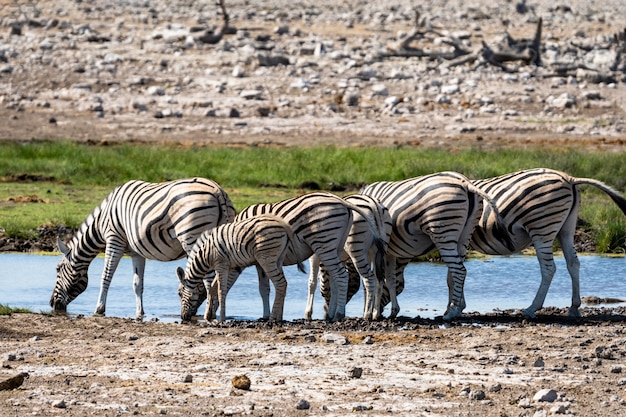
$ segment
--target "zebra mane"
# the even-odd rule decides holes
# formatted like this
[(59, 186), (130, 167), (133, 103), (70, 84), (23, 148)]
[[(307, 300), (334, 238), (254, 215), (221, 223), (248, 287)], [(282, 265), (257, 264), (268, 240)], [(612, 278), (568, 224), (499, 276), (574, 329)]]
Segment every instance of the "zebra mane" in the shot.
[(109, 203), (112, 197), (113, 193), (112, 191), (99, 205), (95, 207), (92, 211), (82, 223), (77, 231), (69, 243), (69, 247), (76, 247), (76, 246), (84, 234), (85, 235), (90, 228), (94, 223), (101, 213)]

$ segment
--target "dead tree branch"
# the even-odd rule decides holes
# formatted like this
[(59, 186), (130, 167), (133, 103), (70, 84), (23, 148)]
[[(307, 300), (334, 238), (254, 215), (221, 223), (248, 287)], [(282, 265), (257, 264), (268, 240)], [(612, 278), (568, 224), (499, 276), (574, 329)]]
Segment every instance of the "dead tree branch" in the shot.
[(207, 30), (204, 34), (196, 39), (200, 42), (210, 44), (216, 44), (220, 42), (223, 37), (225, 33), (233, 33), (229, 25), (229, 16), (225, 7), (224, 0), (218, 0), (218, 5), (221, 9), (222, 13), (222, 25), (218, 32), (214, 32), (213, 30)]

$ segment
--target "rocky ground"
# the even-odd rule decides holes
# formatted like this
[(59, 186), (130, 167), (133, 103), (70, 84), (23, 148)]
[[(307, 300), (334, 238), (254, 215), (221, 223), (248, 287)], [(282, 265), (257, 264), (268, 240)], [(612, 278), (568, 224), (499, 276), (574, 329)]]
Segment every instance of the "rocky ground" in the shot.
[[(191, 142), (204, 144), (303, 145), (330, 143), (342, 145), (471, 146), (585, 145), (592, 148), (621, 149), (625, 137), (626, 81), (625, 27), (626, 15), (621, 0), (553, 2), (428, 1), (418, 3), (396, 0), (382, 2), (282, 0), (272, 2), (225, 0), (231, 24), (219, 43), (209, 43), (213, 33), (221, 28), (222, 16), (214, 2), (93, 0), (28, 1), (16, 0), (0, 3), (0, 139), (68, 139), (104, 143), (119, 141)], [(519, 61), (498, 63), (485, 53), (485, 44), (494, 52), (533, 38), (540, 18), (542, 22), (540, 67)], [(415, 29), (418, 33), (414, 41), (399, 47)]]
[[(402, 319), (372, 323), (351, 319), (341, 323), (299, 322), (274, 326), (261, 322), (186, 325), (156, 322), (137, 323), (129, 319), (86, 317), (73, 318), (26, 314), (0, 317), (0, 415), (82, 416), (89, 415), (256, 415), (261, 416), (338, 415), (521, 416), (572, 415), (587, 416), (626, 414), (626, 379), (623, 374), (626, 341), (623, 308), (619, 309), (583, 309), (584, 319), (575, 322), (562, 318), (563, 311), (544, 311), (536, 321), (528, 322), (511, 312), (482, 316), (470, 315), (450, 326), (436, 320)], [(29, 374), (15, 389), (1, 389), (11, 377)]]
[[(293, 146), (327, 143), (345, 146), (517, 147), (579, 145), (587, 149), (624, 150), (626, 98), (624, 35), (626, 9), (619, 0), (553, 2), (419, 1), (417, 25), (414, 1), (262, 1), (226, 0), (231, 30), (217, 43), (209, 43), (223, 20), (214, 2), (164, 1), (13, 0), (0, 3), (0, 140), (67, 139), (103, 144), (119, 141), (143, 141), (264, 146)], [(563, 320), (564, 311), (542, 311), (536, 321), (525, 321), (511, 311), (484, 316), (467, 315), (453, 325), (411, 318), (369, 323), (352, 319), (338, 324), (297, 322), (274, 326), (261, 322), (185, 325), (98, 317), (52, 317), (35, 313), (0, 317), (0, 415), (264, 415), (479, 415), (483, 416), (626, 415), (624, 309), (585, 308), (582, 321)], [(485, 44), (494, 50), (506, 40), (532, 39), (541, 18), (541, 66), (508, 61), (498, 66), (485, 52)], [(250, 379), (250, 389), (234, 388), (232, 378), (243, 375)], [(416, 29), (420, 34), (406, 49), (398, 48)], [(58, 231), (42, 231), (42, 240)], [(468, 53), (450, 58), (461, 49)]]

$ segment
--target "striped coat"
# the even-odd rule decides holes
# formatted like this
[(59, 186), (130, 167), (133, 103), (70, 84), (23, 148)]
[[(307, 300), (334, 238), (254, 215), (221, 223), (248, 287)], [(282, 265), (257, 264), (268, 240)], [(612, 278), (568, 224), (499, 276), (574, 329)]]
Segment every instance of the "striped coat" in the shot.
[(600, 181), (587, 178), (575, 178), (565, 173), (545, 168), (539, 168), (520, 171), (492, 178), (472, 182), (489, 195), (495, 202), (507, 225), (508, 242), (504, 242), (500, 234), (494, 232), (495, 219), (491, 210), (486, 206), (472, 237), (471, 248), (486, 254), (495, 255), (506, 255), (519, 252), (533, 244), (541, 271), (541, 283), (533, 302), (524, 312), (526, 316), (534, 317), (536, 311), (542, 307), (556, 269), (553, 254), (553, 241), (558, 239), (564, 255), (572, 283), (572, 303), (569, 314), (575, 317), (580, 315), (578, 309), (580, 305), (579, 271), (580, 265), (574, 246), (574, 239), (580, 203), (579, 185), (586, 184), (595, 186), (607, 194), (620, 208), (626, 215), (626, 199), (617, 192)]
[[(219, 226), (203, 233), (197, 241), (188, 258), (186, 269), (178, 268), (177, 273), (180, 281), (179, 294), (181, 301), (181, 318), (185, 321), (190, 320), (200, 293), (199, 288), (203, 287), (202, 281), (212, 269), (216, 275), (213, 287), (217, 286), (216, 290), (220, 307), (220, 321), (224, 321), (226, 316), (226, 296), (229, 289), (235, 281), (243, 268), (255, 265), (273, 282), (276, 292), (275, 300), (269, 319), (273, 321), (282, 321), (287, 284), (282, 268), (288, 244), (296, 240), (291, 228), (282, 218), (267, 214), (240, 220)], [(215, 292), (212, 287), (210, 294)]]
[(114, 273), (123, 254), (129, 254), (132, 258), (134, 272), (133, 285), (136, 296), (136, 318), (142, 318), (144, 313), (142, 297), (145, 260), (171, 261), (186, 256), (202, 232), (218, 225), (232, 221), (235, 211), (232, 202), (222, 188), (215, 182), (202, 178), (190, 178), (160, 183), (151, 183), (133, 180), (115, 188), (87, 218), (74, 237), (67, 245), (59, 240), (58, 244), (63, 256), (57, 266), (57, 278), (50, 302), (55, 311), (66, 311), (67, 305), (86, 289), (88, 282), (88, 268), (92, 260), (101, 252), (105, 253), (104, 267), (95, 314), (105, 314), (107, 292)]
[[(476, 187), (463, 175), (453, 172), (442, 172), (396, 182), (377, 182), (366, 187), (360, 192), (376, 198), (389, 209), (393, 226), (386, 257), (386, 277), (385, 282), (389, 298), (392, 304), (391, 317), (395, 317), (399, 311), (399, 307), (396, 296), (404, 288), (404, 277), (403, 272), (407, 264), (415, 257), (427, 254), (437, 249), (448, 268), (448, 277), (449, 299), (444, 319), (449, 320), (460, 315), (465, 306), (463, 291), (466, 272), (464, 261), (471, 236), (482, 212), (483, 198), (497, 211), (488, 196)], [(384, 306), (386, 300), (381, 298), (380, 307)], [(503, 228), (502, 223), (497, 223), (498, 227)]]
[[(347, 297), (348, 275), (344, 266), (340, 259), (353, 219), (353, 212), (361, 209), (330, 193), (317, 192), (273, 203), (251, 205), (237, 215), (237, 220), (267, 213), (275, 214), (290, 224), (297, 238), (295, 244), (289, 245), (285, 259), (285, 265), (292, 265), (305, 260), (315, 253), (322, 264), (327, 268), (330, 277), (331, 295), (328, 312), (328, 319), (334, 321), (343, 319), (345, 315), (345, 306)], [(264, 317), (269, 313), (269, 281), (261, 274), (259, 278), (259, 287), (264, 307)]]
[[(379, 203), (377, 199), (366, 195), (357, 194), (344, 197), (346, 201), (359, 208), (361, 212), (355, 212), (353, 222), (348, 235), (341, 258), (348, 271), (349, 275), (356, 274), (355, 279), (350, 279), (346, 302), (358, 291), (362, 278), (365, 291), (365, 298), (363, 318), (369, 320), (378, 313), (375, 303), (377, 289), (381, 288), (377, 282), (384, 279), (384, 259), (392, 228), (392, 221), (387, 208)], [(310, 267), (308, 297), (305, 318), (311, 320), (312, 316), (314, 299), (320, 267), (319, 258), (315, 255), (310, 258)], [(325, 300), (326, 300), (326, 309), (331, 296), (328, 284), (329, 277), (326, 269), (322, 266), (321, 271), (322, 275), (320, 289)], [(371, 231), (371, 224), (375, 225), (376, 230)]]

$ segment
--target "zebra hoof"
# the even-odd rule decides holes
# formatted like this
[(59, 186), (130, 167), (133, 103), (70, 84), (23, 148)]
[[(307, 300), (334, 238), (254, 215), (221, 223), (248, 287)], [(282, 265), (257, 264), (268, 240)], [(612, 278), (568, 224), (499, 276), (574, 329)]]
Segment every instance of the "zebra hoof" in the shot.
[(536, 311), (529, 308), (523, 311), (523, 316), (529, 319), (535, 319), (536, 317), (535, 312)]
[(451, 321), (461, 316), (461, 312), (457, 310), (452, 310), (443, 315), (443, 320), (446, 321)]
[(574, 318), (581, 318), (582, 316), (578, 308), (571, 307), (569, 310), (568, 315), (569, 317)]

